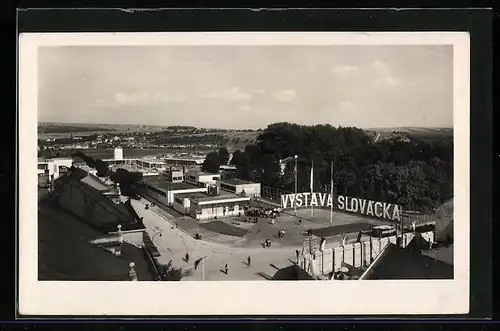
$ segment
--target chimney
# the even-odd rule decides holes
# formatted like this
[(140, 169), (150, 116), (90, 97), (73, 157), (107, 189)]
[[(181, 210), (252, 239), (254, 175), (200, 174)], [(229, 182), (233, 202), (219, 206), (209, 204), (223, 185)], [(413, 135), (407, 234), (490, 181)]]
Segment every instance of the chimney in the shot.
[(129, 265), (130, 270), (129, 271), (129, 276), (131, 281), (137, 281), (137, 274), (135, 270), (135, 264), (134, 262), (130, 262)]
[(124, 240), (123, 239), (123, 235), (121, 229), (122, 226), (120, 225), (117, 226), (118, 230), (117, 233), (119, 244), (115, 250), (115, 255), (117, 256), (121, 256), (122, 250), (122, 245)]

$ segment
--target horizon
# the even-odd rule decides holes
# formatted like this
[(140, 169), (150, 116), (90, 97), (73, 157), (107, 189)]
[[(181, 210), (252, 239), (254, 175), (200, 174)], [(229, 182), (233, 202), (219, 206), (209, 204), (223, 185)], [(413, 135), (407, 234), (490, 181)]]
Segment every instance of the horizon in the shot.
[(47, 46), (38, 49), (38, 112), (40, 120), (48, 122), (144, 123), (139, 125), (192, 126), (230, 129), (263, 128), (267, 123), (288, 121), (303, 125), (319, 123), (347, 127), (444, 127), (453, 125), (453, 48), (448, 45), (409, 45), (391, 46), (366, 45), (360, 46), (337, 45), (333, 46)]
[[(205, 129), (228, 130), (242, 131), (247, 130), (264, 130), (270, 125), (275, 124), (281, 122), (275, 122), (267, 124), (265, 127), (251, 128), (250, 127), (244, 128), (233, 128), (211, 127), (207, 127), (187, 125), (167, 125), (135, 123), (126, 123), (122, 124), (116, 123), (109, 123), (87, 122), (67, 122), (45, 121), (38, 121), (38, 125), (43, 124), (57, 124), (69, 126), (84, 125), (101, 126), (139, 126), (162, 127), (174, 127), (181, 126), (192, 127), (198, 129)], [(330, 125), (335, 128), (342, 127), (352, 127), (360, 129), (367, 131), (373, 130), (392, 129), (399, 129), (397, 128), (406, 129), (410, 128), (433, 129), (454, 129), (453, 126), (405, 126), (383, 127), (360, 127), (354, 126), (332, 125), (328, 123), (306, 124), (306, 125), (293, 122), (287, 122), (287, 123), (310, 127), (320, 125)]]

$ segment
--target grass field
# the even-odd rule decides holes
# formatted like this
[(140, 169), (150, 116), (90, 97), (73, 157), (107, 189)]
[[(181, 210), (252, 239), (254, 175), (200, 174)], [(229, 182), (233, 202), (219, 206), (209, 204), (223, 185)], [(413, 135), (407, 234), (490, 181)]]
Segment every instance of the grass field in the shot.
[(439, 128), (407, 127), (396, 127), (392, 128), (378, 128), (366, 129), (365, 133), (377, 140), (378, 142), (395, 137), (408, 136), (417, 138), (422, 139), (428, 138), (445, 137), (453, 137), (453, 128)]

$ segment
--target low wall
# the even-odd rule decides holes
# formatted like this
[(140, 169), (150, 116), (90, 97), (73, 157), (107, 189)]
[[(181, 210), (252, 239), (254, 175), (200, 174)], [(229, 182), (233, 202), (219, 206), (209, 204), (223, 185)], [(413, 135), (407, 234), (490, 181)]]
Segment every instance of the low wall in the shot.
[[(317, 276), (330, 274), (333, 271), (337, 271), (342, 267), (342, 263), (346, 263), (355, 267), (359, 267), (368, 266), (389, 243), (396, 244), (396, 236), (381, 238), (371, 238), (371, 244), (369, 239), (354, 243), (348, 244), (343, 247), (339, 246), (327, 249), (323, 251), (315, 251), (311, 256), (307, 255), (299, 255), (299, 266), (311, 274)], [(414, 236), (414, 233), (405, 233), (403, 236), (402, 244), (404, 248), (410, 243)], [(434, 232), (421, 233), (422, 238), (430, 242), (434, 241)]]

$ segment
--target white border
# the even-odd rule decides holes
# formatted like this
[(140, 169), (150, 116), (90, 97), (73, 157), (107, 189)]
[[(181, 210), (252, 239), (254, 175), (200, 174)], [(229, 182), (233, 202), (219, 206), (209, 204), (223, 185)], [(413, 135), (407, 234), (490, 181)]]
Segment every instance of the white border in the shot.
[[(19, 41), (19, 220), (19, 313), (42, 315), (265, 315), (326, 314), (340, 315), (389, 314), (449, 314), (468, 313), (469, 309), (469, 70), (469, 35), (464, 32), (393, 32), (387, 33), (289, 32), (285, 33), (251, 32), (218, 33), (214, 32), (194, 32), (190, 33), (93, 33), (21, 34)], [(258, 45), (454, 45), (454, 184), (455, 190), (454, 219), (454, 280), (412, 281), (353, 281), (339, 282), (327, 281), (305, 282), (235, 281), (193, 282), (37, 282), (37, 177), (35, 164), (37, 160), (37, 47), (42, 46), (84, 45)]]

